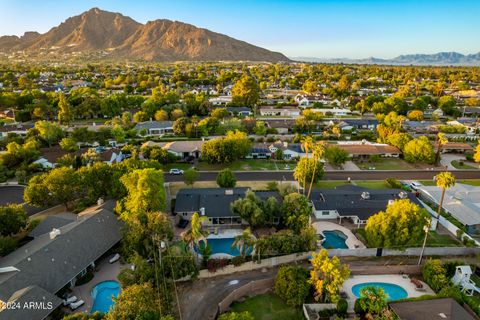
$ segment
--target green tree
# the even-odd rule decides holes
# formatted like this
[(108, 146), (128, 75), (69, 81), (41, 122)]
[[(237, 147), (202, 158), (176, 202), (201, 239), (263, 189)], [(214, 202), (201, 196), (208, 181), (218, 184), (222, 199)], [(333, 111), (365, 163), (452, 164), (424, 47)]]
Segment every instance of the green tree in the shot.
[(437, 175), (436, 175), (435, 179), (437, 187), (441, 188), (442, 192), (440, 201), (437, 213), (437, 219), (439, 219), (441, 211), (443, 207), (444, 198), (446, 190), (454, 186), (455, 184), (455, 179), (454, 175), (450, 172), (442, 172)]
[(82, 190), (79, 177), (73, 168), (61, 167), (60, 168), (56, 168), (45, 174), (35, 176), (30, 179), (29, 183), (24, 193), (25, 202), (33, 206), (40, 207), (46, 207), (60, 204), (64, 204), (68, 210), (72, 202), (80, 197)]
[(480, 143), (478, 143), (476, 147), (474, 152), (474, 156), (473, 157), (475, 162), (479, 163), (479, 167), (480, 165)]
[(253, 130), (256, 135), (266, 135), (267, 133), (267, 128), (264, 121), (257, 121)]
[(431, 144), (427, 137), (423, 136), (412, 140), (405, 144), (403, 152), (404, 159), (409, 162), (417, 162), (434, 163), (435, 159), (435, 153)]
[(325, 152), (325, 143), (323, 142), (316, 142), (312, 147), (312, 158), (314, 161), (313, 167), (313, 171), (310, 179), (310, 183), (308, 191), (307, 198), (310, 198), (311, 191), (313, 186), (313, 183), (319, 180), (320, 179), (318, 176), (317, 171), (320, 175), (320, 171), (322, 171), (321, 174), (323, 177), (323, 164), (320, 163), (320, 160), (324, 158)]
[(240, 198), (231, 203), (230, 206), (232, 213), (240, 216), (244, 220), (248, 222), (250, 226), (254, 227), (261, 226), (268, 222), (270, 217), (267, 217), (261, 205), (261, 199), (257, 198), (252, 190), (248, 190), (244, 198)]
[(348, 152), (343, 149), (338, 147), (339, 146), (332, 145), (334, 146), (329, 146), (325, 151), (325, 157), (328, 161), (330, 163), (336, 166), (339, 166), (343, 164), (349, 159), (349, 155)]
[(423, 278), (428, 285), (436, 292), (438, 292), (445, 288), (449, 286), (449, 280), (446, 276), (446, 269), (442, 265), (441, 260), (437, 259), (428, 259), (422, 269), (422, 274)]
[(117, 298), (113, 298), (115, 302), (111, 311), (106, 315), (106, 320), (145, 319), (158, 319), (167, 308), (167, 302), (161, 298), (149, 283), (145, 283), (143, 284), (135, 284), (123, 289)]
[(219, 316), (218, 320), (253, 320), (255, 319), (251, 314), (250, 312), (246, 311), (242, 312), (230, 312), (223, 314)]
[(452, 96), (443, 96), (439, 98), (437, 104), (438, 106), (444, 113), (448, 115), (452, 115), (454, 114), (456, 109), (455, 108), (456, 103), (454, 97)]
[(0, 236), (6, 236), (13, 235), (19, 232), (21, 229), (26, 227), (28, 218), (23, 206), (18, 204), (9, 204), (4, 206), (0, 206)]
[(231, 188), (235, 187), (236, 183), (236, 178), (234, 174), (231, 170), (227, 168), (228, 169), (224, 169), (218, 173), (216, 180), (217, 183), (219, 187), (224, 188)]
[(169, 119), (168, 114), (169, 113), (162, 109), (155, 111), (155, 117), (154, 115), (155, 120), (160, 121), (165, 121)]
[(441, 132), (437, 134), (436, 140), (437, 144), (437, 148), (435, 156), (435, 164), (438, 164), (440, 160), (440, 156), (441, 150), (442, 149), (444, 145), (448, 143), (448, 140), (444, 133), (441, 133)]
[(423, 238), (424, 234), (423, 227), (425, 223), (430, 217), (426, 210), (421, 208), (407, 199), (396, 200), (392, 203), (388, 205), (385, 211), (381, 211), (369, 218), (365, 227), (366, 237), (369, 244), (373, 247), (390, 247), (414, 245), (418, 244)]
[(297, 234), (298, 234), (309, 225), (309, 217), (312, 212), (306, 197), (298, 193), (290, 193), (284, 197), (282, 208), (284, 222), (286, 226)]
[(70, 138), (63, 138), (60, 142), (60, 147), (64, 150), (69, 152), (73, 152), (78, 150), (79, 148), (74, 139)]
[(160, 211), (166, 208), (166, 195), (164, 187), (163, 171), (151, 168), (134, 170), (122, 176), (120, 180), (127, 190), (127, 195), (120, 203), (120, 210), (122, 218), (128, 220), (131, 216), (135, 216), (143, 213)]
[(363, 310), (369, 314), (373, 318), (374, 315), (379, 315), (384, 312), (387, 307), (387, 295), (383, 289), (379, 287), (373, 286), (365, 286), (360, 291), (360, 305)]
[(292, 306), (299, 306), (303, 304), (309, 292), (310, 286), (308, 282), (308, 272), (305, 268), (301, 267), (291, 266), (281, 266), (277, 273), (275, 280), (275, 294), (277, 295), (285, 301), (287, 305)]
[(58, 107), (59, 111), (58, 112), (58, 119), (60, 123), (60, 124), (64, 124), (66, 125), (70, 124), (73, 119), (73, 114), (71, 106), (69, 102), (68, 102), (63, 94), (59, 95)]
[(260, 88), (258, 84), (254, 78), (248, 75), (243, 75), (240, 79), (236, 81), (232, 89), (232, 104), (234, 105), (252, 107), (256, 106), (259, 99), (260, 93)]
[(226, 108), (216, 108), (212, 110), (211, 115), (214, 118), (221, 120), (227, 117), (228, 117), (229, 114)]
[(304, 194), (307, 187), (306, 182), (310, 181), (316, 182), (322, 178), (324, 172), (323, 168), (323, 164), (315, 159), (311, 158), (302, 157), (298, 162), (293, 175), (298, 184), (304, 189)]
[(418, 121), (422, 121), (424, 119), (424, 115), (422, 111), (420, 110), (412, 110), (412, 111), (408, 113), (408, 118), (409, 120)]
[(401, 132), (397, 133), (394, 133), (386, 137), (386, 142), (391, 145), (398, 148), (400, 151), (404, 150), (405, 145), (413, 139), (409, 134)]
[(242, 257), (245, 258), (249, 251), (252, 251), (255, 245), (256, 241), (256, 239), (249, 228), (247, 228), (243, 230), (242, 234), (239, 235), (235, 237), (232, 246), (238, 249)]
[(56, 143), (61, 139), (63, 135), (63, 131), (59, 125), (55, 123), (46, 121), (37, 121), (35, 124), (35, 129), (37, 129), (39, 133), (40, 138), (47, 142), (49, 146)]
[(341, 263), (339, 258), (335, 256), (331, 258), (329, 258), (327, 250), (323, 249), (318, 253), (313, 253), (311, 258), (312, 269), (310, 272), (310, 276), (309, 283), (314, 286), (315, 292), (315, 301), (337, 303), (340, 299), (340, 288), (350, 275), (350, 271), (347, 265)]
[(193, 169), (190, 169), (185, 171), (183, 176), (185, 184), (189, 186), (193, 186), (194, 183), (198, 180), (199, 176), (198, 172), (197, 171)]
[(229, 131), (225, 137), (212, 139), (204, 143), (202, 147), (202, 158), (209, 163), (227, 163), (244, 157), (250, 153), (252, 144), (245, 133), (240, 131), (234, 131), (236, 132)]
[(0, 236), (0, 257), (2, 257), (8, 254), (13, 251), (17, 248), (17, 242), (13, 237), (9, 236)]

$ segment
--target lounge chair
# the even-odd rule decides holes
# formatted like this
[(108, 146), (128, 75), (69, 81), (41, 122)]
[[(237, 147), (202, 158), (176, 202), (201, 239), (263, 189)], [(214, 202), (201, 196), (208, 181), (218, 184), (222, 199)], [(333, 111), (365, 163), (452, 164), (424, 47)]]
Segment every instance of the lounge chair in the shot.
[(75, 296), (70, 296), (72, 297), (69, 297), (64, 300), (63, 301), (63, 305), (66, 306), (77, 301), (79, 299)]
[(119, 260), (120, 258), (120, 254), (116, 253), (113, 257), (109, 259), (109, 263), (111, 264)]
[(416, 290), (421, 291), (422, 288), (424, 291), (424, 287), (422, 282), (416, 278), (414, 277), (411, 278), (411, 283), (412, 283), (416, 286)]
[(81, 306), (85, 303), (83, 300), (80, 300), (76, 302), (70, 304), (70, 308), (72, 311), (75, 310)]

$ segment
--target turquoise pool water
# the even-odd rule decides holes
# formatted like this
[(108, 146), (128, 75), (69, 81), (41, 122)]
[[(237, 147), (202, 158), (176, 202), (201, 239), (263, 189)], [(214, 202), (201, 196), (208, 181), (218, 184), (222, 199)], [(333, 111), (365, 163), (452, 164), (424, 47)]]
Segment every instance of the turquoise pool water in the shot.
[(367, 282), (365, 283), (357, 284), (352, 287), (352, 291), (356, 297), (360, 297), (360, 293), (361, 289), (367, 286), (373, 286), (382, 288), (388, 296), (387, 300), (390, 301), (402, 299), (408, 297), (408, 295), (407, 291), (400, 286), (395, 284), (378, 282)]
[(346, 243), (347, 236), (342, 232), (338, 230), (332, 230), (330, 231), (323, 231), (324, 237), (325, 235), (325, 240), (322, 244), (322, 248), (323, 247), (327, 249), (347, 249), (348, 247)]
[[(235, 247), (232, 248), (232, 244), (234, 243), (234, 238), (222, 238), (220, 239), (207, 239), (207, 246), (210, 246), (212, 249), (212, 255), (215, 254), (223, 253), (224, 254), (228, 254), (232, 256), (240, 256), (240, 254), (239, 250)], [(204, 242), (200, 242), (200, 248), (204, 248)]]
[(107, 313), (112, 305), (114, 304), (112, 297), (118, 297), (120, 290), (120, 284), (116, 281), (105, 281), (96, 285), (92, 290), (91, 295), (94, 301), (91, 311), (91, 313), (98, 311), (102, 313)]

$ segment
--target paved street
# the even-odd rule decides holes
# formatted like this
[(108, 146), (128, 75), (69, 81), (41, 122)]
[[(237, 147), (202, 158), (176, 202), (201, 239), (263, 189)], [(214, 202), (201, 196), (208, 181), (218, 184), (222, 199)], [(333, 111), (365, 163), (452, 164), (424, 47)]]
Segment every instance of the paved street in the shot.
[[(398, 179), (413, 180), (419, 179), (426, 180), (432, 179), (435, 175), (442, 171), (434, 170), (417, 171), (407, 170), (400, 171), (327, 171), (324, 175), (324, 180), (347, 180), (349, 176), (353, 180), (383, 180), (390, 177), (393, 177)], [(293, 173), (289, 171), (239, 171), (234, 173), (238, 181), (283, 181), (281, 180), (293, 181)], [(480, 179), (480, 170), (457, 170), (453, 173), (457, 179)], [(205, 172), (201, 171), (199, 175), (199, 181), (215, 181), (218, 172)], [(165, 182), (183, 181), (183, 176), (174, 176), (167, 174), (165, 176)]]

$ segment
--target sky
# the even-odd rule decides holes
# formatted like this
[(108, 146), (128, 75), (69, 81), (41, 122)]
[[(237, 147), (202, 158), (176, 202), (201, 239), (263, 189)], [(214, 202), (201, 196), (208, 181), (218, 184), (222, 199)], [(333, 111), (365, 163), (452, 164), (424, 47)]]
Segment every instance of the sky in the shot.
[(365, 58), (373, 56), (380, 58), (392, 58), (401, 54), (427, 53), (435, 53), (443, 51), (455, 51), (465, 54), (480, 52), (480, 0), (283, 0), (222, 0), (150, 0), (100, 0), (0, 0), (0, 35), (21, 35), (26, 31), (36, 31), (43, 33), (70, 17), (94, 7), (109, 11), (119, 12), (142, 23), (161, 18), (181, 21), (212, 30), (272, 50), (281, 52), (290, 57), (351, 58)]

